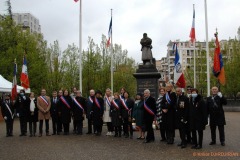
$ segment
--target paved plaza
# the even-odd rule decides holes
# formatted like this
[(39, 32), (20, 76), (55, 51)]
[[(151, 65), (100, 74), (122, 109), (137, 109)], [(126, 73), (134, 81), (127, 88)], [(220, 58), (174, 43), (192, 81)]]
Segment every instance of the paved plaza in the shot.
[[(208, 125), (204, 132), (203, 149), (199, 150), (195, 150), (191, 149), (191, 145), (188, 145), (184, 150), (176, 146), (180, 141), (179, 134), (176, 129), (176, 136), (174, 145), (168, 145), (164, 142), (160, 142), (160, 137), (159, 130), (155, 130), (156, 141), (153, 143), (143, 144), (141, 140), (136, 140), (138, 134), (134, 131), (134, 138), (132, 139), (109, 137), (105, 137), (106, 130), (106, 126), (103, 127), (103, 133), (100, 137), (93, 135), (86, 135), (86, 124), (84, 124), (84, 134), (80, 136), (72, 134), (68, 136), (61, 135), (46, 137), (47, 136), (39, 137), (19, 137), (19, 121), (15, 119), (14, 126), (14, 137), (5, 137), (5, 123), (0, 121), (0, 159), (3, 160), (43, 160), (106, 160), (143, 160), (148, 159), (152, 160), (167, 159), (240, 159), (240, 112), (225, 112), (227, 124), (225, 129), (226, 139), (226, 146), (223, 148), (217, 138), (217, 145), (213, 146), (208, 145), (211, 140), (210, 137), (210, 130)], [(72, 130), (72, 123), (71, 125), (71, 132)]]

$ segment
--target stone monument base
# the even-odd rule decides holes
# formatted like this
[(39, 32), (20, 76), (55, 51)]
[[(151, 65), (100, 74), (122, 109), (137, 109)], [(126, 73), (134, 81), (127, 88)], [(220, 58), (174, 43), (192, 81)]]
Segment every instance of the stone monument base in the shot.
[(146, 65), (139, 65), (137, 70), (135, 71), (137, 72), (132, 75), (136, 78), (137, 82), (137, 93), (143, 93), (145, 89), (149, 89), (151, 93), (152, 94), (150, 95), (156, 99), (158, 98), (159, 81), (158, 83), (159, 78), (161, 78), (161, 75), (156, 68), (155, 64), (150, 64)]

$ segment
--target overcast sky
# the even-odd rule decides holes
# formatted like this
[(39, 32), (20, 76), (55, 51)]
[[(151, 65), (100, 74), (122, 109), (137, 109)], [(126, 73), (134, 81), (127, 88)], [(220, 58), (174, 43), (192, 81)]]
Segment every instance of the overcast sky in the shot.
[[(123, 49), (127, 49), (130, 57), (134, 58), (137, 62), (141, 61), (141, 55), (139, 42), (144, 32), (146, 32), (153, 42), (153, 56), (158, 59), (166, 55), (167, 48), (166, 46), (169, 41), (179, 39), (183, 41), (189, 40), (189, 35), (192, 23), (193, 12), (192, 7), (195, 3), (196, 21), (195, 19), (196, 33), (196, 37), (198, 41), (204, 41), (205, 37), (204, 0), (82, 0), (83, 8), (83, 49), (87, 49), (87, 42), (88, 36), (92, 37), (96, 43), (100, 43), (102, 34), (107, 35), (110, 21), (110, 9), (113, 8), (113, 42), (122, 45)], [(58, 40), (62, 50), (66, 49), (67, 45), (72, 43), (79, 44), (79, 2), (75, 4), (74, 0), (11, 0), (13, 12), (30, 13), (39, 19), (44, 37), (49, 43), (53, 43), (54, 40)], [(209, 40), (213, 38), (217, 26), (220, 40), (225, 39), (234, 38), (237, 34), (237, 30), (240, 25), (240, 0), (208, 0), (208, 18)], [(6, 13), (6, 8), (5, 0), (0, 0), (0, 13)]]

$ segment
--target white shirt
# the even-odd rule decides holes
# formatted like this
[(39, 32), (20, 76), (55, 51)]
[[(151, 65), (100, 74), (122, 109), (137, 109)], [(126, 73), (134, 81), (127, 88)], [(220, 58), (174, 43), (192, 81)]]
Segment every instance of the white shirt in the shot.
[(31, 102), (30, 103), (30, 111), (33, 112), (34, 112), (35, 107), (35, 103), (34, 102), (35, 98), (31, 99), (30, 97)]

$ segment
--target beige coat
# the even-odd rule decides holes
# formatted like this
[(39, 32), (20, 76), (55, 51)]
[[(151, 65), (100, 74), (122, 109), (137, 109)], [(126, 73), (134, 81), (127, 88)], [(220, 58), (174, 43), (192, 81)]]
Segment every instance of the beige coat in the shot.
[(37, 100), (37, 106), (39, 110), (38, 113), (38, 118), (39, 120), (50, 119), (51, 115), (50, 117), (50, 110), (51, 104), (50, 97), (46, 96), (44, 97), (46, 98), (48, 102), (48, 106), (42, 99), (43, 98), (38, 97)]

